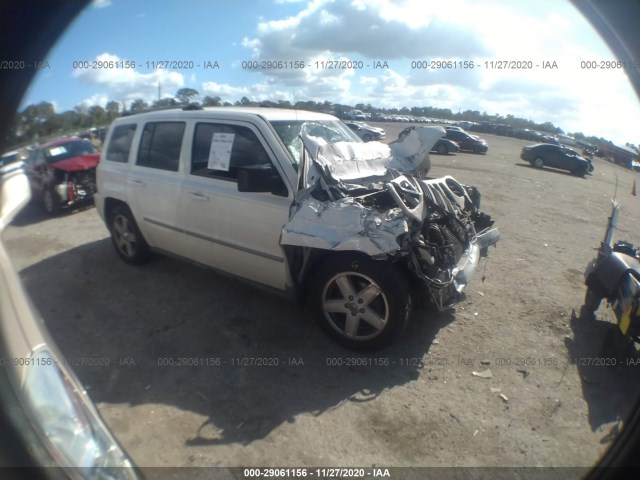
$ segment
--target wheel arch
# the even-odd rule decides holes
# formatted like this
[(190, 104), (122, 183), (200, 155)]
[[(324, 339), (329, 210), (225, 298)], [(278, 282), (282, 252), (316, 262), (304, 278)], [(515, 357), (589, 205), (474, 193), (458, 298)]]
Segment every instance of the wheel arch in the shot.
[[(309, 288), (315, 274), (320, 268), (325, 263), (336, 258), (350, 258), (354, 260), (363, 259), (384, 262), (396, 263), (390, 257), (382, 258), (374, 258), (360, 251), (354, 250), (350, 250), (338, 251), (299, 246), (285, 245), (284, 250), (288, 265), (290, 275), (293, 281), (296, 294), (295, 296), (298, 301), (303, 302), (308, 298)], [(407, 273), (403, 269), (398, 269), (408, 279)], [(307, 260), (303, 260), (306, 254)]]
[(121, 206), (127, 209), (131, 212), (131, 210), (126, 202), (112, 197), (107, 197), (104, 202), (104, 222), (110, 230), (110, 227), (114, 212), (117, 207)]
[[(338, 254), (329, 256), (329, 260), (321, 265), (315, 274), (310, 276), (307, 286), (307, 301), (311, 312), (322, 329), (337, 342), (348, 348), (360, 350), (375, 350), (388, 346), (401, 335), (408, 323), (412, 308), (412, 293), (408, 282), (406, 269), (399, 268), (395, 257), (377, 258), (355, 251), (345, 251)], [(377, 326), (361, 318), (359, 313), (342, 311), (336, 310), (329, 314), (324, 307), (324, 298), (334, 289), (331, 301), (335, 302), (336, 278), (345, 276), (359, 279), (359, 283), (375, 284), (378, 290), (375, 296), (382, 304), (378, 303), (374, 313), (380, 320), (384, 317), (384, 325)], [(355, 315), (360, 326), (369, 324), (359, 339), (345, 333), (347, 319)], [(349, 303), (364, 290), (354, 290), (353, 296), (339, 300)], [(363, 303), (360, 298), (357, 303)], [(361, 261), (361, 265), (354, 264)], [(364, 314), (364, 309), (359, 311)], [(351, 308), (345, 304), (345, 308)]]

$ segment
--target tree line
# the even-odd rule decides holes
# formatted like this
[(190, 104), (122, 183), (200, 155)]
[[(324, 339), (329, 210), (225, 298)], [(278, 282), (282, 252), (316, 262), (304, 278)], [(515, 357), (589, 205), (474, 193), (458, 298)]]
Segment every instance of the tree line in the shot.
[[(475, 110), (469, 110), (454, 112), (449, 108), (423, 107), (381, 108), (368, 104), (359, 103), (355, 105), (338, 104), (327, 101), (319, 102), (311, 100), (297, 101), (293, 103), (287, 100), (269, 101), (252, 101), (246, 95), (234, 103), (223, 102), (219, 96), (205, 96), (199, 101), (200, 93), (192, 88), (180, 88), (173, 97), (162, 98), (149, 103), (142, 99), (136, 99), (127, 107), (126, 102), (108, 101), (104, 107), (97, 105), (89, 106), (79, 105), (68, 111), (56, 114), (54, 105), (49, 102), (42, 102), (28, 106), (16, 114), (12, 126), (6, 134), (4, 140), (5, 145), (25, 145), (58, 135), (64, 135), (93, 128), (106, 127), (116, 118), (122, 115), (152, 110), (180, 107), (191, 103), (203, 106), (254, 106), (278, 108), (292, 108), (330, 113), (340, 116), (344, 112), (354, 109), (390, 115), (406, 115), (459, 121), (486, 122), (505, 125), (516, 128), (535, 130), (552, 134), (564, 134), (563, 130), (550, 122), (537, 123), (531, 120), (510, 115), (492, 115)], [(611, 144), (606, 139), (575, 132), (575, 138), (594, 145)]]

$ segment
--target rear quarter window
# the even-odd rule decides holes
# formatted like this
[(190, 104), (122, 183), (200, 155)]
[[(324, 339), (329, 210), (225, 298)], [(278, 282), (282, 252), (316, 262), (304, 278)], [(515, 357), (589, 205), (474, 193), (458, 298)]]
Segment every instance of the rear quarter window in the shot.
[(178, 171), (181, 148), (185, 126), (185, 122), (152, 122), (145, 125), (142, 135), (136, 165), (171, 171)]
[(115, 162), (126, 163), (128, 160), (131, 147), (136, 128), (136, 124), (130, 124), (126, 125), (120, 125), (114, 128), (110, 140), (105, 156), (106, 160)]

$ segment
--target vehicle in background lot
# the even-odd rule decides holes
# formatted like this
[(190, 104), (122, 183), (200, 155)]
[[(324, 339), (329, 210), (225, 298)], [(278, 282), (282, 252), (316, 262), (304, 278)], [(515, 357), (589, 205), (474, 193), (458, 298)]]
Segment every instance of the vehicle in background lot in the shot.
[(465, 121), (457, 121), (451, 126), (457, 126), (467, 130), (470, 130), (479, 124), (477, 122)]
[(576, 175), (583, 177), (588, 173), (593, 172), (594, 168), (593, 164), (590, 159), (582, 157), (575, 151), (569, 148), (557, 145), (549, 144), (538, 144), (523, 147), (520, 158), (528, 162), (537, 168), (550, 167), (567, 170)]
[(373, 112), (371, 115), (371, 120), (374, 121), (390, 121), (390, 117), (388, 115), (378, 112)]
[(524, 139), (540, 142), (538, 143), (545, 143), (550, 144), (559, 145), (558, 140), (554, 137), (550, 135), (535, 131), (530, 131), (528, 137)]
[(67, 137), (48, 142), (31, 150), (25, 161), (25, 169), (30, 182), (32, 193), (32, 198), (41, 202), (46, 212), (52, 215), (56, 214), (63, 208), (74, 206), (84, 203), (90, 203), (96, 188), (95, 172), (100, 158), (100, 152), (87, 140), (76, 137)]
[(598, 250), (597, 257), (590, 262), (585, 272), (585, 283), (587, 287), (584, 304), (584, 309), (589, 316), (593, 318), (603, 299), (607, 300), (615, 315), (619, 332), (635, 342), (640, 343), (640, 249), (635, 248), (631, 243), (624, 241), (614, 242), (613, 238), (617, 227), (617, 221), (620, 209), (620, 205), (614, 200), (612, 204), (612, 212), (607, 224), (604, 238)]
[(360, 110), (355, 109), (345, 112), (344, 117), (345, 119), (350, 120), (358, 120), (363, 121), (367, 120), (367, 118), (364, 113)]
[(350, 121), (346, 121), (345, 124), (358, 135), (359, 138), (366, 142), (373, 141), (379, 141), (385, 138), (386, 134), (384, 129), (378, 127), (374, 127), (366, 123), (362, 122)]
[(561, 135), (557, 135), (557, 139), (560, 144), (571, 146), (578, 146), (578, 144), (574, 138), (570, 136), (559, 134)]
[(469, 133), (448, 127), (446, 130), (445, 138), (453, 141), (457, 143), (461, 151), (471, 151), (474, 153), (486, 153), (488, 150), (488, 146), (487, 141), (477, 136), (469, 134)]
[[(30, 459), (24, 460), (42, 466), (56, 466), (50, 478), (67, 478), (135, 480), (140, 478), (134, 466), (105, 425), (83, 387), (58, 349), (28, 297), (2, 243), (0, 242), (0, 343), (0, 383), (0, 404), (11, 413), (11, 422), (22, 427), (15, 433), (29, 449)], [(0, 233), (30, 199), (29, 182), (18, 162), (0, 167)], [(28, 472), (27, 477), (35, 476), (35, 472)], [(15, 467), (29, 467), (16, 463)], [(15, 463), (21, 459), (11, 458)]]
[(452, 140), (445, 138), (440, 138), (434, 145), (431, 150), (433, 152), (444, 155), (457, 152), (460, 150), (460, 146)]
[(119, 118), (111, 124), (98, 168), (97, 210), (108, 227), (117, 254), (127, 263), (139, 264), (148, 260), (151, 250), (166, 251), (307, 302), (322, 329), (335, 340), (350, 348), (367, 349), (381, 348), (393, 342), (406, 327), (413, 299), (424, 298), (442, 310), (463, 299), (462, 293), (478, 263), (500, 236), (489, 216), (479, 212), (480, 195), (476, 188), (464, 186), (451, 177), (426, 178), (430, 165), (428, 152), (445, 131), (440, 127), (415, 127), (389, 145), (378, 142), (364, 143), (338, 119), (330, 115), (296, 110), (260, 108), (216, 107), (197, 110), (165, 110)]

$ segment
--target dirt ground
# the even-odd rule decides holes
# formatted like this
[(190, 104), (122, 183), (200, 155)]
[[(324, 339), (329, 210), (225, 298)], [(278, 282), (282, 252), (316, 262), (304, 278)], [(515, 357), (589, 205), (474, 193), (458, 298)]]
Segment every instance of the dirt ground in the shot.
[[(578, 318), (584, 295), (583, 272), (603, 234), (618, 175), (617, 196), (623, 207), (617, 237), (640, 243), (640, 198), (631, 195), (633, 181), (640, 175), (595, 158), (595, 173), (584, 180), (560, 171), (534, 169), (518, 158), (525, 141), (483, 134), (489, 143), (489, 154), (432, 155), (432, 176), (451, 174), (462, 182), (480, 187), (483, 210), (492, 215), (503, 236), (468, 286), (466, 301), (446, 312), (417, 311), (407, 331), (392, 347), (374, 354), (356, 354), (334, 344), (317, 328), (304, 308), (202, 268), (161, 256), (142, 267), (130, 267), (118, 259), (94, 207), (47, 219), (34, 204), (25, 210), (5, 233), (5, 242), (36, 306), (113, 432), (139, 466), (517, 466), (591, 466), (606, 450), (640, 391), (640, 368), (636, 352), (611, 350), (605, 340), (614, 327), (612, 311), (602, 305), (595, 322)], [(402, 125), (385, 124), (388, 139), (395, 139)], [(472, 374), (490, 369), (491, 379)], [(616, 366), (596, 366), (604, 357), (606, 363), (617, 362)]]

